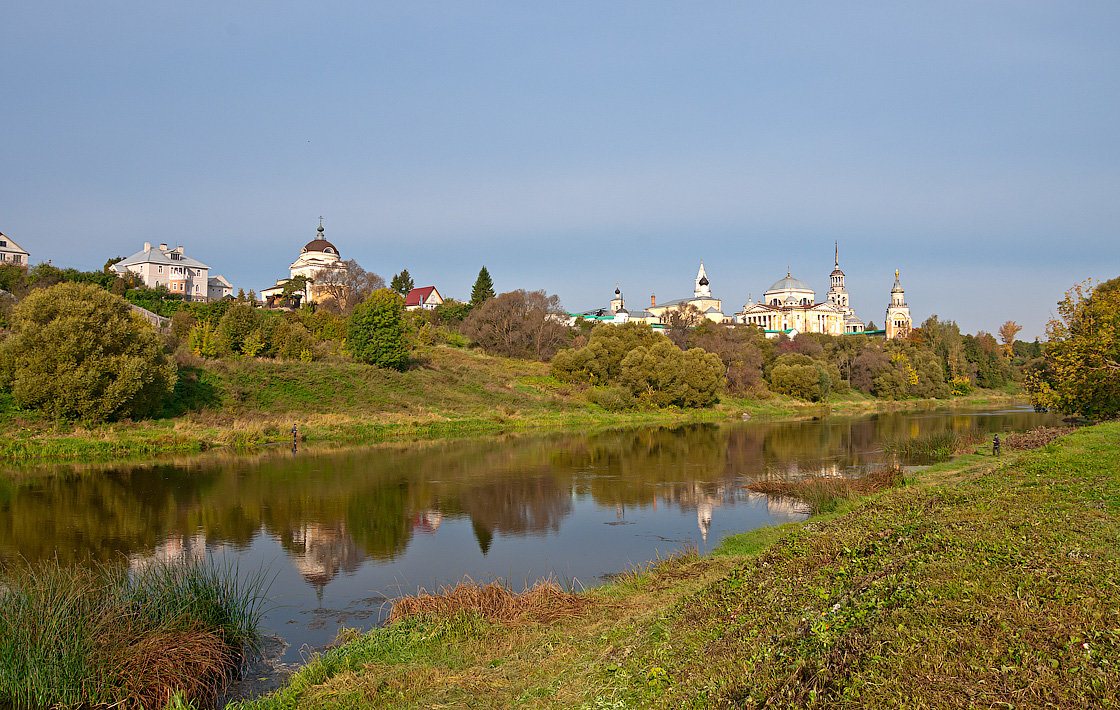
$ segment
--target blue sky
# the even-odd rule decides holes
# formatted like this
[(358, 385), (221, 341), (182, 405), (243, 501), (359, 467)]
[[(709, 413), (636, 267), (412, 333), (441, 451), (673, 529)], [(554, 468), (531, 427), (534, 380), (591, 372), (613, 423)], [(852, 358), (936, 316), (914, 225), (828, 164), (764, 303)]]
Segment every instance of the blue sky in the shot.
[(631, 306), (688, 295), (701, 258), (728, 314), (790, 270), (824, 295), (836, 240), (854, 306), (860, 317), (881, 324), (897, 267), (917, 322), (935, 313), (974, 333), (1013, 319), (1026, 326), (1021, 338), (1038, 336), (1064, 290), (1082, 279), (1120, 276), (1120, 4), (1113, 2), (515, 2), (66, 2), (7, 0), (0, 7), (0, 229), (40, 259), (87, 269), (138, 250), (144, 241), (177, 243), (246, 290), (271, 285), (315, 233), (319, 215), (339, 251), (386, 278), (407, 267), (419, 285), (435, 284), (445, 296), (466, 297), (481, 264), (488, 266), (498, 290), (543, 288), (573, 311), (605, 304), (619, 281)]

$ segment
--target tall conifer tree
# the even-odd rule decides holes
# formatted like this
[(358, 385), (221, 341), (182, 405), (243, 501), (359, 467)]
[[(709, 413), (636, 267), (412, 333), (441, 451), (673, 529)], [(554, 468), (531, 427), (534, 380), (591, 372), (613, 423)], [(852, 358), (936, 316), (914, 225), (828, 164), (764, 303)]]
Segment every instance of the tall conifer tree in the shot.
[(390, 283), (390, 289), (405, 297), (414, 287), (414, 282), (407, 269), (403, 269), (400, 273), (394, 275)]
[(470, 304), (475, 307), (480, 305), (488, 299), (493, 298), (495, 294), (492, 281), (487, 269), (484, 265), (480, 270), (472, 290)]

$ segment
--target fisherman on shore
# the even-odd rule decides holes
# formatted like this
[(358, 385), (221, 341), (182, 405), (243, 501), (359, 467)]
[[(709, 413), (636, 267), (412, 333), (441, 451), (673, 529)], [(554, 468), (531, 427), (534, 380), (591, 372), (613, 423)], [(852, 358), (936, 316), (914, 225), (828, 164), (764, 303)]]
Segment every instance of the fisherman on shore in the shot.
[(1000, 439), (998, 433), (994, 437), (992, 444), (993, 456), (1000, 456), (1001, 444)]

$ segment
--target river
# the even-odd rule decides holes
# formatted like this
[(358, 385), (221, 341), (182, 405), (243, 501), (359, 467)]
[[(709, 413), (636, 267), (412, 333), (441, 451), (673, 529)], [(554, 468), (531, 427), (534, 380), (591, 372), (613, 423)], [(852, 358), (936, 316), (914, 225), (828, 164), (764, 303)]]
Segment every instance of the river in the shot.
[(763, 477), (845, 476), (881, 462), (884, 441), (943, 431), (992, 433), (1029, 428), (1055, 419), (1024, 408), (998, 410), (897, 413), (792, 422), (759, 421), (615, 430), (586, 434), (525, 435), (328, 451), (271, 449), (254, 456), (215, 457), (98, 469), (63, 469), (48, 473), (10, 470), (0, 477), (0, 559), (80, 561), (126, 558), (133, 565), (211, 555), (249, 573), (263, 568), (273, 579), (263, 630), (287, 641), (280, 660), (293, 664), (332, 640), (341, 626), (367, 629), (383, 622), (392, 596), (452, 584), (468, 576), (479, 582), (501, 577), (517, 589), (549, 576), (564, 586), (595, 586), (621, 570), (690, 545), (708, 552), (726, 535), (804, 518), (807, 513), (796, 502), (753, 494), (744, 485)]

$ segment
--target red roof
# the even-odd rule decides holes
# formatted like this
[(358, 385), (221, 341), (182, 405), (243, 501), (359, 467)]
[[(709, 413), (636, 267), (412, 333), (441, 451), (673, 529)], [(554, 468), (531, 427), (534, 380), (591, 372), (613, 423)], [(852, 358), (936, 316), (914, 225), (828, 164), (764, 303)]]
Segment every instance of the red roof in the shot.
[(437, 292), (434, 286), (418, 288), (412, 289), (407, 295), (405, 301), (405, 306), (420, 306), (428, 300), (433, 292)]

